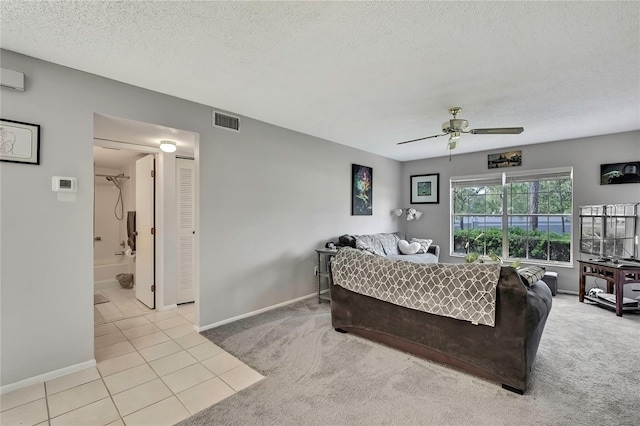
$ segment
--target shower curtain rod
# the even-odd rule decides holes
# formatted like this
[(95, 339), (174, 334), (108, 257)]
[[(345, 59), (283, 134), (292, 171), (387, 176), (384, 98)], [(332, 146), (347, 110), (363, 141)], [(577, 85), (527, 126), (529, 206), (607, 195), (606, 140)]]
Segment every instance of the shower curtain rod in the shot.
[(130, 177), (128, 176), (113, 175), (99, 174), (95, 174), (96, 177), (104, 177), (121, 178), (130, 179)]

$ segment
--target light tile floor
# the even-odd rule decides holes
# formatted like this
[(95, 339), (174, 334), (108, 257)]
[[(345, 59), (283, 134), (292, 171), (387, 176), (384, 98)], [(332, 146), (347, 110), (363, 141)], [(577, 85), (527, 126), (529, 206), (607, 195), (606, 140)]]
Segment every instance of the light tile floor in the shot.
[[(102, 324), (122, 319), (144, 315), (155, 311), (149, 308), (141, 302), (135, 298), (135, 289), (124, 289), (119, 287), (117, 288), (112, 288), (95, 291), (94, 294), (101, 294), (108, 298), (109, 302), (94, 305), (94, 325)], [(191, 316), (191, 322), (193, 322), (193, 316)]]
[(196, 332), (192, 327), (194, 305), (190, 304), (168, 311), (154, 311), (112, 321), (104, 321), (95, 325), (95, 355), (97, 366), (2, 395), (0, 402), (0, 422), (3, 426), (24, 425), (48, 425), (53, 426), (94, 425), (172, 425), (263, 379), (261, 375)]

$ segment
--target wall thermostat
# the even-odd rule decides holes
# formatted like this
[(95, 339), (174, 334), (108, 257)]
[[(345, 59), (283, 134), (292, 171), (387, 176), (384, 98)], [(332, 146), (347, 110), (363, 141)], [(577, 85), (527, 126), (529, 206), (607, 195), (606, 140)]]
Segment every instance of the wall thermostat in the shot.
[(67, 192), (73, 193), (77, 192), (77, 178), (73, 177), (66, 177), (54, 176), (52, 179), (52, 191), (57, 192)]

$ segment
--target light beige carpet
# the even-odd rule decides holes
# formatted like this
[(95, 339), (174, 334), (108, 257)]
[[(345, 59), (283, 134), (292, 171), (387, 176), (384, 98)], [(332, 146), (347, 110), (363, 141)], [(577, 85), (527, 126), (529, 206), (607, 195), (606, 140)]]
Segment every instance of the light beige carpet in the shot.
[(507, 391), (495, 384), (351, 335), (336, 333), (331, 326), (328, 304), (319, 305), (312, 299), (219, 327), (203, 333), (211, 340), (267, 377), (262, 381), (185, 420), (182, 425), (363, 425), (385, 424), (406, 425), (637, 425), (640, 418), (640, 314), (630, 314), (620, 318), (611, 311), (578, 302), (577, 296), (559, 295), (553, 298), (553, 307), (542, 338), (528, 392), (522, 396)]

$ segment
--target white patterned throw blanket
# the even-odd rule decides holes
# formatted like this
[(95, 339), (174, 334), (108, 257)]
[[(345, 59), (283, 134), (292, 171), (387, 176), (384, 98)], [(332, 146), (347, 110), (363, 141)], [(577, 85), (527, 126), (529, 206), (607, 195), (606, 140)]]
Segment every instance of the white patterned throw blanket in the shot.
[(501, 267), (497, 264), (422, 264), (365, 254), (358, 250), (343, 247), (332, 260), (331, 267), (334, 284), (354, 292), (392, 303), (401, 306), (438, 315), (490, 326), (495, 326), (495, 311), (496, 291)]

